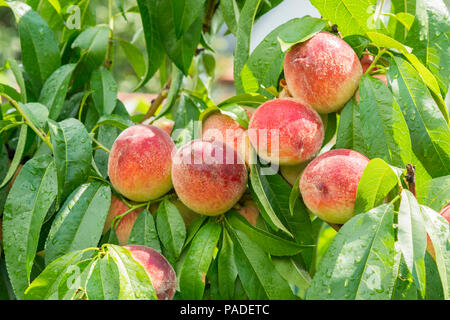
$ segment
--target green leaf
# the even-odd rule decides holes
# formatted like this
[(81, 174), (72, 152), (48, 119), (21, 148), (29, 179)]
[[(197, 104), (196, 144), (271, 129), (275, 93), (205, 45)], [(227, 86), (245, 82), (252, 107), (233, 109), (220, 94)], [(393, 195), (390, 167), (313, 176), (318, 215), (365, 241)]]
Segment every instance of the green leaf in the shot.
[(407, 266), (413, 276), (416, 285), (420, 291), (423, 298), (425, 295), (425, 260), (424, 262), (427, 240), (427, 235), (420, 207), (412, 193), (407, 190), (403, 190), (401, 196), (401, 201), (398, 213), (398, 245), (404, 257)]
[[(273, 42), (276, 38), (277, 39), (280, 44), (282, 52), (288, 51), (293, 45), (306, 41), (319, 32), (327, 25), (326, 21), (321, 19), (315, 18), (308, 16), (303, 16), (305, 17), (293, 19), (284, 24), (276, 29), (270, 34), (265, 39), (265, 40), (272, 35), (276, 35), (276, 37), (269, 40)], [(279, 54), (284, 62), (284, 57), (280, 54)], [(252, 57), (254, 54), (252, 52)], [(263, 51), (260, 53), (263, 54)], [(274, 32), (279, 31), (276, 33)]]
[(234, 54), (234, 78), (236, 91), (238, 94), (243, 93), (243, 83), (241, 79), (241, 73), (249, 57), (250, 51), (250, 41), (251, 33), (256, 14), (260, 4), (262, 0), (249, 0), (244, 2), (245, 3), (240, 13), (238, 23), (236, 35), (236, 46)]
[(239, 8), (236, 2), (236, 0), (222, 0), (219, 4), (219, 8), (223, 18), (229, 30), (232, 34), (236, 35), (237, 31), (237, 27), (239, 18)]
[(69, 196), (57, 214), (52, 224), (45, 246), (45, 259), (47, 264), (65, 254), (69, 252), (96, 246), (100, 240), (111, 200), (111, 191), (108, 185), (98, 181), (94, 181), (80, 186)]
[(429, 181), (425, 184), (420, 186), (417, 190), (417, 199), (419, 203), (427, 206), (438, 212), (447, 204), (450, 203), (450, 175), (436, 178)]
[(88, 67), (92, 70), (99, 66), (103, 64), (107, 51), (107, 47), (109, 34), (110, 30), (107, 26), (103, 26), (99, 25), (101, 26), (90, 27), (85, 30), (79, 34), (71, 46), (72, 49), (78, 48), (82, 49), (82, 54), (86, 56), (86, 62)]
[(239, 123), (239, 125), (246, 129), (248, 128), (249, 118), (247, 113), (245, 109), (242, 107), (238, 105), (227, 105), (219, 109), (221, 113), (226, 115), (230, 117), (234, 120)]
[(49, 113), (48, 109), (43, 105), (39, 103), (31, 103), (23, 104), (19, 102), (19, 107), (24, 115), (27, 121), (35, 125), (38, 129), (45, 129), (47, 124)]
[(295, 288), (298, 292), (298, 296), (303, 299), (306, 295), (306, 291), (309, 287), (311, 282), (311, 277), (307, 271), (294, 260), (294, 257), (272, 257), (272, 262), (274, 263), (275, 267), (283, 278), (291, 284), (295, 286)]
[(58, 180), (58, 202), (60, 203), (79, 185), (87, 180), (91, 164), (92, 154), (92, 148), (89, 135), (83, 124), (78, 120), (71, 118), (57, 123), (53, 121), (49, 120), (49, 125), (51, 136), (51, 141), (55, 158), (55, 162), (57, 170)]
[(169, 110), (171, 110), (174, 105), (176, 101), (184, 78), (183, 73), (180, 69), (178, 69), (176, 65), (172, 64), (172, 78), (170, 88), (165, 102), (161, 109), (158, 112), (155, 117), (154, 121), (160, 118), (166, 114)]
[(161, 202), (158, 208), (156, 215), (156, 225), (158, 232), (159, 238), (166, 249), (177, 259), (181, 253), (186, 237), (186, 227), (183, 219), (181, 215), (176, 206), (172, 203), (166, 198)]
[(329, 20), (333, 23), (338, 25), (338, 29), (343, 36), (346, 36), (352, 34), (357, 34), (364, 35), (366, 31), (375, 28), (373, 18), (373, 14), (375, 10), (376, 0), (362, 0), (358, 1), (346, 0), (311, 0), (312, 5), (317, 8), (323, 18)]
[(233, 299), (235, 288), (235, 284), (238, 272), (236, 267), (234, 249), (234, 245), (226, 229), (223, 229), (222, 245), (220, 250), (218, 254), (217, 262), (218, 274), (218, 287), (221, 297), (226, 300), (230, 300)]
[(288, 284), (278, 272), (267, 254), (244, 233), (238, 230), (228, 229), (234, 245), (235, 259), (239, 277), (250, 300), (293, 300), (295, 298)]
[(31, 271), (38, 244), (39, 236), (44, 219), (53, 202), (56, 198), (57, 191), (56, 184), (56, 171), (54, 163), (49, 155), (45, 155), (33, 159), (27, 162), (23, 167), (16, 179), (16, 181), (11, 189), (6, 201), (3, 218), (4, 248), (8, 271), (16, 296), (20, 299), (25, 291), (29, 284)]
[(365, 168), (362, 176), (358, 184), (358, 185), (355, 203), (354, 213), (357, 214), (365, 212), (382, 204), (383, 200), (394, 187), (396, 185), (401, 183), (395, 171), (385, 162), (379, 158), (375, 158), (370, 161)]
[(146, 70), (146, 64), (145, 59), (143, 55), (139, 49), (133, 44), (129, 42), (123, 40), (119, 40), (120, 45), (125, 54), (125, 55), (127, 59), (130, 63), (139, 79), (141, 79), (144, 77)]
[(219, 109), (220, 108), (228, 105), (232, 105), (234, 104), (248, 106), (253, 107), (257, 107), (269, 100), (267, 97), (260, 94), (254, 93), (246, 93), (244, 94), (239, 94), (230, 98), (229, 98), (222, 102), (218, 104)]
[(72, 265), (64, 271), (59, 281), (59, 285), (57, 287), (57, 296), (53, 299), (64, 300), (73, 300), (80, 294), (84, 294), (87, 280), (89, 276), (93, 266), (96, 262), (96, 259), (91, 258), (82, 260)]
[(3, 179), (2, 183), (0, 186), (1, 189), (7, 185), (14, 175), (22, 159), (26, 144), (27, 138), (28, 127), (26, 124), (22, 124), (20, 128), (19, 136), (16, 148), (13, 159), (12, 160), (10, 166), (6, 175)]
[(203, 16), (204, 9), (206, 0), (168, 0), (172, 2), (173, 13), (173, 17), (176, 35), (178, 39), (184, 35), (188, 31), (190, 26), (194, 23), (198, 16)]
[(405, 43), (413, 49), (412, 53), (416, 55), (435, 76), (443, 93), (446, 94), (450, 83), (450, 64), (448, 58), (450, 51), (449, 39), (450, 33), (450, 23), (448, 6), (442, 0), (428, 1), (421, 0), (417, 2), (415, 19)]
[(362, 132), (360, 108), (359, 104), (352, 98), (345, 106), (342, 111), (340, 117), (337, 132), (336, 144), (336, 148), (341, 149), (351, 149), (359, 152), (363, 154), (367, 154), (366, 147), (364, 143), (363, 137), (361, 133)]
[(368, 212), (355, 216), (345, 224), (334, 238), (325, 255), (322, 259), (307, 294), (307, 299), (329, 299), (364, 300), (370, 299), (382, 300), (391, 298), (392, 290), (396, 275), (394, 266), (395, 242), (393, 224), (394, 206), (389, 204), (380, 206)]
[(396, 264), (397, 276), (395, 282), (393, 286), (392, 295), (392, 300), (418, 300), (418, 293), (417, 288), (414, 283), (414, 280), (412, 276), (407, 267), (403, 257), (399, 251), (395, 256), (396, 260)]
[(171, 137), (177, 147), (180, 147), (191, 141), (195, 139), (199, 136), (199, 132), (198, 121), (200, 116), (200, 112), (193, 100), (189, 97), (183, 94), (178, 104), (177, 110), (175, 118), (174, 126), (172, 130)]
[(406, 61), (400, 58), (394, 57), (391, 65), (387, 74), (388, 80), (394, 95), (402, 111), (409, 128), (413, 150), (432, 177), (436, 177), (450, 174), (450, 132), (449, 127), (445, 119), (440, 110), (417, 71)]
[[(416, 0), (391, 0), (391, 13), (397, 16), (402, 14), (406, 15), (406, 14), (410, 15), (414, 17), (416, 10)], [(390, 18), (388, 24), (388, 29), (395, 39), (403, 43), (408, 33), (408, 29), (402, 24), (400, 20), (392, 18)]]
[(45, 21), (41, 18), (39, 14), (30, 9), (19, 18), (18, 29), (20, 38), (22, 61), (24, 69), (27, 74), (30, 78), (33, 90), (36, 96), (38, 96), (45, 82), (55, 70), (60, 67), (61, 61), (58, 44), (52, 31)]
[(68, 271), (77, 271), (72, 267), (75, 265), (84, 257), (84, 251), (75, 251), (67, 254), (54, 261), (44, 269), (44, 270), (31, 284), (26, 290), (24, 295), (22, 298), (25, 300), (54, 300), (58, 299), (58, 288), (62, 279)]
[(109, 115), (104, 115), (100, 117), (96, 125), (96, 127), (106, 125), (115, 127), (121, 130), (122, 131), (128, 128), (129, 127), (134, 125), (134, 123), (129, 119), (131, 118), (122, 115), (116, 114), (111, 114)]
[(8, 275), (4, 259), (0, 259), (0, 300), (15, 300), (16, 298), (11, 284)]
[(120, 281), (119, 270), (113, 258), (107, 253), (105, 256), (98, 260), (94, 262), (93, 266), (90, 273), (89, 278), (86, 285), (86, 295), (89, 300), (115, 300), (118, 298), (120, 290)]
[(221, 233), (221, 226), (215, 222), (209, 220), (198, 232), (192, 241), (183, 264), (179, 277), (179, 281), (180, 291), (183, 299), (198, 300), (202, 299), (205, 287), (206, 279), (206, 275), (212, 260), (215, 249)]
[(233, 230), (238, 230), (246, 234), (246, 236), (256, 244), (260, 246), (262, 250), (274, 256), (290, 256), (298, 254), (304, 247), (295, 242), (284, 239), (263, 230), (255, 227), (248, 223), (248, 222), (242, 215), (232, 210), (226, 214), (226, 220), (230, 225)]
[(406, 164), (411, 162), (412, 155), (410, 138), (407, 125), (400, 108), (389, 90), (382, 81), (369, 76), (363, 76), (361, 81), (359, 90), (360, 104), (360, 113), (363, 139), (367, 149), (367, 157), (372, 158), (379, 157), (392, 165), (402, 167)]
[(101, 67), (92, 73), (90, 84), (91, 89), (95, 92), (92, 93), (92, 98), (94, 102), (94, 105), (100, 115), (110, 115), (114, 109), (116, 105), (117, 96), (118, 90), (117, 85), (110, 71), (109, 71), (103, 67)]
[(145, 74), (136, 89), (140, 88), (150, 80), (161, 64), (164, 54), (164, 50), (161, 43), (159, 32), (159, 27), (157, 22), (158, 16), (158, 0), (137, 0), (143, 27), (146, 46), (147, 54), (147, 66)]
[(201, 36), (202, 22), (203, 15), (198, 16), (194, 22), (190, 25), (188, 30), (181, 37), (177, 37), (175, 28), (176, 23), (174, 15), (175, 9), (173, 5), (173, 1), (159, 1), (157, 9), (157, 21), (159, 34), (159, 38), (167, 54), (170, 58), (185, 75), (188, 75), (189, 68), (192, 62), (192, 60)]
[(365, 37), (361, 35), (350, 35), (343, 38), (343, 40), (349, 44), (353, 49), (360, 59), (364, 51), (367, 47), (370, 42), (370, 40)]
[(76, 66), (75, 64), (68, 64), (64, 65), (53, 72), (50, 77), (46, 80), (40, 93), (39, 102), (46, 106), (49, 111), (49, 117), (53, 120), (57, 120), (61, 112), (62, 108), (68, 89), (72, 74)]
[(16, 60), (11, 59), (9, 60), (8, 61), (9, 65), (12, 72), (20, 89), (20, 93), (22, 98), (20, 102), (26, 103), (27, 101), (27, 92), (22, 72)]
[(129, 244), (142, 245), (153, 248), (159, 252), (161, 252), (161, 248), (155, 223), (153, 216), (148, 210), (143, 210), (138, 216), (134, 223), (130, 233), (128, 242)]
[(425, 228), (433, 246), (435, 254), (435, 258), (438, 271), (443, 289), (444, 296), (446, 300), (449, 300), (450, 294), (450, 251), (449, 247), (450, 231), (448, 221), (438, 213), (425, 206), (420, 206), (420, 210), (424, 223)]
[(10, 97), (14, 100), (17, 101), (21, 101), (22, 98), (19, 92), (15, 91), (17, 90), (5, 84), (0, 83), (0, 94), (5, 94)]

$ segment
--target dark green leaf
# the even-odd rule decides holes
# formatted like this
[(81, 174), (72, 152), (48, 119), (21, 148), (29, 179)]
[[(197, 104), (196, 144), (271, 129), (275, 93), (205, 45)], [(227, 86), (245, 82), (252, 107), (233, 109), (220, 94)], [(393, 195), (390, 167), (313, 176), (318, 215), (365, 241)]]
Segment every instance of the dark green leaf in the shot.
[(295, 286), (295, 290), (297, 290), (300, 298), (304, 299), (306, 292), (310, 285), (311, 281), (311, 277), (307, 271), (295, 261), (294, 257), (272, 257), (272, 262), (274, 263), (275, 267), (283, 278), (291, 284)]
[(427, 235), (420, 207), (412, 193), (407, 190), (403, 190), (401, 196), (401, 201), (398, 216), (398, 245), (404, 257), (407, 266), (413, 276), (416, 285), (419, 289), (423, 298), (425, 294), (425, 264), (424, 260), (425, 256), (427, 239)]
[(57, 192), (56, 183), (56, 172), (55, 165), (52, 159), (48, 154), (40, 157), (32, 159), (25, 164), (19, 174), (8, 196), (5, 206), (3, 219), (4, 247), (7, 266), (9, 274), (16, 296), (21, 298), (30, 281), (30, 275), (38, 244), (40, 231), (46, 215), (56, 197)]
[(360, 113), (363, 139), (367, 149), (367, 154), (369, 158), (374, 158), (378, 157), (393, 165), (401, 167), (408, 163), (411, 163), (412, 155), (410, 138), (407, 125), (400, 108), (389, 90), (382, 81), (369, 76), (363, 76), (361, 82), (359, 90), (360, 104)]
[(160, 118), (166, 114), (174, 105), (177, 99), (179, 91), (181, 87), (184, 76), (182, 71), (175, 66), (177, 65), (172, 65), (172, 78), (170, 87), (167, 98), (162, 108), (160, 109), (155, 117), (155, 120)]
[(159, 252), (161, 252), (161, 248), (155, 223), (153, 216), (148, 210), (143, 210), (138, 216), (136, 220), (133, 225), (132, 229), (130, 233), (128, 243), (131, 244), (142, 245), (153, 248)]
[(24, 115), (25, 119), (26, 117), (27, 122), (34, 124), (38, 129), (45, 129), (47, 124), (49, 113), (48, 109), (43, 105), (39, 103), (31, 103), (23, 104), (19, 102), (19, 107)]
[(208, 221), (198, 232), (192, 241), (183, 264), (179, 277), (179, 281), (180, 291), (183, 299), (188, 299), (197, 300), (202, 299), (205, 287), (206, 279), (205, 279), (218, 241), (221, 233), (221, 226), (213, 221)]
[(235, 261), (234, 249), (234, 245), (226, 229), (223, 230), (222, 244), (221, 248), (218, 254), (217, 262), (218, 274), (218, 289), (222, 298), (226, 300), (229, 299), (233, 299), (235, 288), (235, 283), (237, 276), (237, 269)]
[(176, 258), (178, 258), (180, 254), (183, 247), (186, 236), (186, 228), (182, 217), (176, 206), (172, 203), (166, 198), (160, 203), (156, 215), (156, 224), (158, 232), (159, 237), (164, 247)]
[(355, 150), (363, 154), (367, 154), (366, 147), (361, 133), (362, 131), (360, 109), (359, 105), (354, 99), (350, 99), (345, 106), (341, 113), (337, 132), (336, 147), (340, 149), (342, 148)]
[(419, 203), (427, 206), (438, 212), (447, 204), (450, 203), (450, 175), (433, 179), (429, 181), (425, 184), (420, 186), (417, 190), (417, 198)]
[(195, 139), (199, 136), (198, 119), (199, 121), (200, 112), (193, 100), (189, 97), (185, 95), (181, 95), (181, 98), (178, 104), (175, 120), (174, 126), (172, 130), (171, 136), (177, 147), (179, 147), (189, 142), (194, 139)]
[(120, 290), (120, 280), (119, 271), (115, 261), (111, 257), (108, 253), (105, 256), (95, 262), (90, 273), (89, 278), (86, 285), (86, 295), (89, 300), (115, 300), (118, 298)]
[(343, 38), (343, 40), (347, 42), (353, 49), (360, 59), (362, 55), (367, 46), (370, 42), (370, 40), (365, 37), (361, 35), (350, 35)]
[(146, 70), (146, 65), (144, 57), (139, 49), (133, 44), (129, 42), (122, 40), (119, 41), (121, 47), (125, 54), (127, 59), (130, 63), (139, 79), (141, 79), (144, 77)]
[(230, 98), (218, 104), (219, 109), (220, 108), (228, 105), (232, 105), (234, 104), (255, 107), (255, 108), (259, 106), (268, 100), (269, 100), (267, 97), (256, 93), (246, 93), (244, 94), (240, 94)]
[(84, 184), (77, 188), (67, 199), (53, 221), (51, 229), (46, 242), (45, 251), (45, 259), (47, 264), (65, 254), (72, 251), (79, 250), (95, 246), (98, 244), (103, 230), (111, 199), (111, 191), (108, 185), (98, 181)]
[(391, 299), (392, 289), (396, 275), (394, 266), (395, 260), (393, 217), (394, 209), (393, 205), (383, 205), (368, 212), (355, 216), (344, 225), (334, 239), (321, 261), (307, 294), (307, 299), (344, 299), (348, 300), (371, 299)]
[(117, 85), (110, 71), (109, 71), (103, 67), (101, 67), (92, 73), (90, 84), (91, 89), (95, 92), (92, 93), (92, 98), (94, 102), (94, 105), (100, 115), (110, 115), (114, 109), (116, 105), (117, 96), (118, 90)]
[(51, 141), (55, 158), (55, 162), (57, 170), (58, 180), (58, 202), (61, 203), (69, 193), (70, 193), (79, 185), (87, 180), (91, 164), (92, 154), (92, 148), (89, 135), (83, 124), (78, 120), (71, 118), (57, 123), (50, 120), (49, 125), (51, 136)]
[(203, 16), (204, 7), (206, 0), (168, 0), (172, 2), (173, 13), (173, 17), (176, 35), (178, 39), (184, 35), (189, 29), (189, 28), (199, 16)]
[(46, 106), (49, 111), (49, 118), (53, 120), (57, 120), (61, 112), (64, 101), (66, 96), (73, 71), (76, 65), (74, 64), (68, 64), (61, 67), (54, 71), (50, 77), (46, 80), (40, 93), (39, 102)]
[[(290, 21), (279, 27), (272, 32), (279, 31), (277, 38), (281, 46), (281, 49), (284, 53), (294, 45), (298, 43), (306, 41), (320, 31), (326, 26), (327, 22), (324, 20), (307, 16), (298, 19), (294, 19)], [(271, 40), (274, 41), (275, 37)]]

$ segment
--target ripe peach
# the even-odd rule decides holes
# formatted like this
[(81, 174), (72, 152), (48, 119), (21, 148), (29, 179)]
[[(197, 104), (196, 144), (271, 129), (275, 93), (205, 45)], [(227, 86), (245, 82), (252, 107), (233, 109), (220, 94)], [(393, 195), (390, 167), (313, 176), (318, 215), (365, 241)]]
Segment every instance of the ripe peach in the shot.
[[(370, 75), (373, 77), (380, 80), (387, 86), (388, 86), (386, 76), (385, 74), (376, 74), (374, 75)], [(358, 104), (360, 103), (359, 94), (359, 88), (358, 88), (355, 94), (355, 98)]]
[(220, 141), (198, 139), (192, 141), (180, 148), (173, 158), (172, 173), (172, 179), (175, 190), (180, 200), (190, 209), (200, 214), (213, 216), (221, 214), (229, 210), (240, 198), (245, 190), (247, 182), (247, 170), (240, 157), (236, 151)]
[(276, 99), (266, 102), (257, 109), (252, 118), (249, 124), (249, 138), (251, 143), (261, 158), (282, 165), (295, 165), (306, 161), (312, 158), (319, 150), (322, 144), (324, 137), (324, 128), (321, 118), (318, 113), (308, 106), (294, 99), (288, 99)]
[(118, 136), (113, 145), (109, 155), (108, 172), (112, 185), (119, 193), (132, 200), (141, 202), (156, 199), (168, 192), (172, 188), (171, 175), (172, 154), (175, 150), (175, 146), (169, 135), (164, 131), (154, 126), (148, 125), (136, 125), (126, 129)]
[(360, 77), (362, 76), (362, 66), (354, 50), (344, 41), (338, 37), (330, 33), (324, 32), (320, 32), (307, 41), (295, 45), (287, 52), (284, 63), (284, 72), (290, 93), (295, 97), (308, 104), (317, 111), (321, 113), (329, 113), (337, 111), (342, 108), (347, 101), (353, 96), (359, 84)]
[[(123, 217), (117, 226), (115, 230), (119, 243), (119, 245), (124, 245), (128, 243), (129, 236), (136, 220), (140, 212), (142, 212), (144, 208), (142, 207), (130, 212)], [(112, 222), (115, 217), (120, 215), (126, 212), (129, 208), (122, 200), (117, 197), (113, 195), (111, 199), (111, 203), (105, 223), (103, 231), (104, 235), (108, 230), (110, 230)]]
[(162, 117), (153, 122), (152, 125), (163, 130), (170, 135), (174, 125), (174, 121), (171, 120), (166, 118)]
[[(226, 143), (234, 148), (245, 162), (249, 164), (250, 150), (251, 152), (250, 146), (246, 132), (246, 129), (239, 124), (239, 123), (228, 116), (219, 112), (215, 112), (207, 117), (203, 122), (202, 127), (202, 138), (208, 140), (215, 139)], [(256, 109), (248, 107), (243, 107), (247, 113), (249, 120), (251, 118)]]
[(241, 208), (240, 207), (237, 211), (248, 220), (248, 222), (254, 226), (256, 226), (257, 221), (259, 214), (259, 210), (256, 204), (253, 200), (246, 200)]
[[(439, 213), (450, 223), (450, 203), (449, 203), (445, 206), (443, 207)], [(428, 234), (427, 237), (427, 250), (433, 258), (434, 259), (436, 259), (434, 246), (433, 245), (429, 236)]]
[(351, 218), (354, 214), (354, 206), (358, 183), (369, 160), (363, 155), (355, 151), (346, 149), (335, 149), (322, 154), (318, 157), (311, 161), (305, 169), (301, 177), (299, 187), (304, 202), (310, 211), (326, 222), (337, 224), (343, 224)]
[(128, 245), (123, 247), (130, 251), (133, 258), (143, 266), (151, 281), (154, 289), (159, 300), (171, 300), (175, 293), (177, 285), (176, 273), (171, 265), (164, 256), (152, 248), (140, 245)]
[[(360, 61), (362, 68), (363, 75), (365, 73), (370, 66), (374, 60), (374, 56), (367, 54), (363, 54), (361, 57)], [(378, 69), (379, 68), (374, 68), (370, 71), (374, 71)]]
[(309, 162), (305, 162), (298, 165), (290, 166), (280, 166), (280, 172), (283, 178), (292, 186), (294, 185), (298, 177), (304, 170)]

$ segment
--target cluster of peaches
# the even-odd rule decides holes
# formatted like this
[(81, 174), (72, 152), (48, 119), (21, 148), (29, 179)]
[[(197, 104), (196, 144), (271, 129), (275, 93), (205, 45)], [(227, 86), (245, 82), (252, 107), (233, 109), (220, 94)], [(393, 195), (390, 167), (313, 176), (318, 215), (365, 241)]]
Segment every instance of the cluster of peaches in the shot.
[[(258, 214), (257, 206), (242, 200), (247, 187), (248, 177), (248, 166), (254, 149), (262, 160), (279, 165), (282, 176), (291, 184), (299, 180), (299, 187), (304, 203), (311, 212), (330, 224), (343, 224), (353, 216), (357, 186), (369, 159), (354, 150), (337, 149), (326, 152), (316, 157), (322, 146), (324, 138), (324, 126), (321, 116), (338, 111), (355, 95), (363, 72), (372, 64), (372, 55), (363, 55), (361, 62), (352, 48), (340, 38), (327, 32), (320, 32), (307, 41), (293, 46), (286, 55), (284, 63), (285, 89), (279, 98), (268, 101), (255, 109), (244, 106), (250, 120), (247, 130), (230, 117), (219, 112), (211, 114), (202, 123), (202, 138), (194, 140), (177, 149), (169, 134), (172, 129), (171, 121), (158, 121), (150, 125), (135, 125), (122, 132), (115, 141), (109, 155), (108, 171), (111, 183), (117, 192), (132, 201), (143, 202), (159, 199), (173, 188), (178, 198), (175, 202), (187, 224), (198, 214), (213, 216), (222, 214), (234, 207), (254, 225)], [(128, 246), (135, 258), (142, 263), (148, 272), (159, 297), (172, 298), (175, 291), (175, 272), (157, 251), (141, 246)], [(127, 244), (131, 228), (140, 211), (136, 210), (123, 218), (115, 230), (121, 246)], [(126, 211), (128, 207), (118, 198), (114, 196), (104, 230), (108, 230), (114, 217)]]

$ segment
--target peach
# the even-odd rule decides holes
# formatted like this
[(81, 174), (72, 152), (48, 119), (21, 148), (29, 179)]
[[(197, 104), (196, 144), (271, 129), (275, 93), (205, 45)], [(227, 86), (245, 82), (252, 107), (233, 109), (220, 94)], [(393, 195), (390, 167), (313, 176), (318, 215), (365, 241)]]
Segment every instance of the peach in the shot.
[[(374, 75), (370, 75), (373, 77), (380, 80), (387, 86), (388, 86), (386, 76), (385, 74), (376, 74)], [(358, 88), (355, 94), (355, 98), (358, 104), (360, 103), (359, 94), (359, 88)]]
[[(202, 127), (202, 138), (207, 140), (214, 139), (224, 142), (234, 148), (245, 162), (249, 163), (250, 154), (251, 150), (245, 128), (240, 125), (239, 123), (228, 116), (219, 112), (215, 112), (207, 117), (203, 122)], [(247, 113), (249, 120), (251, 118), (256, 109), (248, 107), (243, 107)]]
[(276, 99), (266, 102), (256, 110), (249, 124), (249, 138), (251, 143), (260, 157), (268, 161), (282, 165), (296, 165), (311, 159), (319, 150), (322, 144), (324, 137), (324, 128), (322, 120), (318, 113), (308, 106), (294, 99), (285, 99)]
[(166, 118), (162, 117), (153, 122), (152, 125), (163, 130), (170, 135), (174, 125), (174, 121), (171, 120)]
[[(360, 62), (362, 67), (363, 73), (364, 74), (370, 66), (374, 60), (374, 56), (372, 55), (367, 54), (363, 54), (361, 57)], [(375, 71), (379, 69), (375, 67), (370, 71)]]
[[(439, 213), (450, 223), (450, 203), (447, 204), (447, 205), (443, 207)], [(427, 250), (429, 253), (433, 258), (434, 259), (436, 259), (434, 246), (433, 245), (429, 236), (428, 234), (427, 236)]]
[(317, 111), (321, 113), (330, 113), (340, 110), (345, 104), (354, 94), (359, 84), (359, 81), (362, 75), (362, 66), (354, 50), (344, 41), (340, 38), (330, 33), (324, 32), (320, 32), (305, 42), (294, 45), (287, 53), (284, 62), (284, 72), (289, 91), (293, 96), (308, 104)]
[(175, 146), (169, 135), (164, 131), (154, 126), (148, 125), (136, 125), (126, 129), (117, 137), (110, 151), (108, 165), (108, 173), (113, 187), (120, 193), (131, 200), (142, 202), (157, 199), (166, 193), (172, 188), (171, 175), (172, 154), (175, 150)]
[(248, 178), (247, 173), (247, 168), (236, 151), (220, 141), (212, 140), (197, 139), (192, 141), (180, 148), (173, 158), (172, 173), (172, 179), (175, 191), (182, 202), (189, 208), (197, 213), (212, 216), (218, 215), (224, 213), (233, 207), (241, 197), (245, 191)]
[(246, 218), (248, 222), (254, 226), (256, 226), (257, 220), (259, 216), (259, 210), (256, 204), (253, 200), (246, 200), (241, 208), (237, 209), (237, 210), (242, 216)]
[(309, 162), (305, 162), (298, 165), (290, 166), (280, 166), (280, 172), (282, 177), (292, 186), (294, 185), (299, 175), (301, 175), (308, 163)]
[[(115, 232), (119, 242), (119, 245), (124, 245), (128, 243), (129, 236), (139, 213), (143, 211), (144, 207), (142, 207), (134, 210), (125, 215), (121, 220), (117, 226)], [(114, 218), (126, 212), (129, 208), (122, 200), (117, 197), (113, 195), (111, 198), (111, 203), (105, 223), (103, 233), (104, 234), (110, 229)]]
[(311, 212), (323, 220), (333, 224), (343, 224), (354, 216), (354, 207), (358, 183), (369, 160), (367, 157), (355, 151), (346, 149), (335, 149), (322, 154), (310, 162), (304, 170), (299, 183), (300, 191), (305, 204)]
[(194, 219), (199, 216), (198, 214), (186, 206), (183, 202), (178, 199), (171, 202), (176, 206), (180, 213), (183, 219), (186, 226), (186, 227), (190, 227), (189, 226)]
[(154, 289), (159, 300), (171, 300), (176, 292), (177, 283), (176, 274), (172, 266), (162, 254), (152, 248), (140, 245), (128, 245), (123, 247), (127, 249), (131, 252), (131, 256), (139, 263), (143, 266), (151, 281)]

